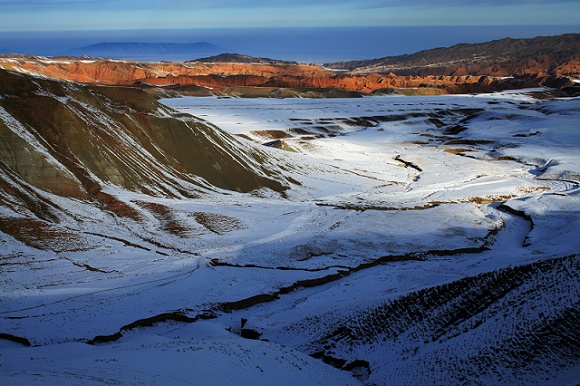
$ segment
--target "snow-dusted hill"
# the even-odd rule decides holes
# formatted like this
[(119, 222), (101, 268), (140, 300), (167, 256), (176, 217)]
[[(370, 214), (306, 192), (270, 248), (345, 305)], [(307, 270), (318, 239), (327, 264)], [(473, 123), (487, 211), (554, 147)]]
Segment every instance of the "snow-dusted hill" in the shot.
[[(143, 91), (57, 83), (11, 74), (11, 82), (25, 82), (29, 90), (19, 95), (3, 85), (0, 120), (2, 167), (0, 337), (0, 380), (1, 384), (111, 384), (377, 384), (573, 384), (580, 380), (579, 246), (580, 99), (542, 100), (529, 92), (443, 97), (373, 97), (341, 100), (180, 98), (152, 102)], [(94, 192), (81, 183), (76, 197), (47, 185), (35, 173), (81, 181), (79, 167), (99, 187)], [(85, 149), (87, 141), (95, 151), (87, 156), (61, 157), (64, 150)], [(33, 120), (29, 106), (40, 106), (39, 101), (56, 106)], [(66, 130), (54, 126), (63, 121), (58, 110), (72, 116)], [(38, 161), (25, 164), (27, 151)], [(110, 142), (88, 140), (106, 137)]]

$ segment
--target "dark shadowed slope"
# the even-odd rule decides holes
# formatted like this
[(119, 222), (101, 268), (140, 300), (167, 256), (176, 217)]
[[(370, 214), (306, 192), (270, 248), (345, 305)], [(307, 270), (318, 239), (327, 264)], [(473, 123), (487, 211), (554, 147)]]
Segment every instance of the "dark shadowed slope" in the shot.
[[(367, 309), (363, 309), (332, 322), (319, 340), (309, 344), (308, 349), (317, 356), (338, 360), (342, 363), (352, 363), (356, 360), (367, 362), (381, 384), (468, 384), (473, 385), (500, 384), (559, 384), (554, 380), (573, 377), (579, 362), (580, 317), (574, 279), (580, 271), (578, 255), (573, 255), (486, 273), (418, 291)], [(305, 324), (298, 326), (286, 326), (289, 332), (312, 329)]]
[(285, 184), (277, 173), (270, 170), (266, 164), (267, 156), (216, 128), (190, 117), (178, 115), (158, 103), (152, 95), (138, 88), (90, 86), (47, 80), (0, 70), (0, 162), (4, 193), (23, 189), (24, 184), (63, 196), (85, 199), (98, 197), (104, 185), (113, 185), (129, 190), (157, 196), (195, 197), (205, 190), (218, 188), (246, 192), (265, 187), (278, 191), (285, 190)]

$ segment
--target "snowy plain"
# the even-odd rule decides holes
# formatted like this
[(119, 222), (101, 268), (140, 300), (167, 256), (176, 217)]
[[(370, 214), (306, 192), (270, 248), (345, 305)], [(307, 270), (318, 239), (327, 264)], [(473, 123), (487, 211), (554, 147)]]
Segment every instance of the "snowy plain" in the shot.
[[(220, 191), (196, 200), (156, 199), (110, 186), (107, 191), (127, 202), (153, 202), (167, 206), (189, 231), (179, 235), (164, 233), (162, 221), (152, 216), (146, 224), (127, 224), (105, 216), (84, 202), (52, 197), (83, 218), (82, 231), (100, 247), (60, 252), (29, 248), (2, 233), (2, 256), (24, 263), (7, 265), (0, 273), (0, 331), (28, 338), (31, 348), (0, 339), (0, 384), (216, 384), (304, 385), (369, 384), (572, 384), (580, 380), (579, 360), (510, 367), (508, 350), (493, 346), (521, 333), (520, 327), (549, 315), (577, 310), (580, 299), (580, 189), (580, 98), (542, 100), (532, 96), (541, 89), (490, 94), (426, 97), (387, 96), (350, 99), (304, 99), (174, 98), (161, 101), (167, 106), (202, 119), (256, 146), (264, 145), (271, 157), (296, 183), (283, 196), (266, 190), (247, 194)], [(407, 309), (454, 285), (499, 280), (504, 274), (519, 277), (519, 267), (530, 267), (521, 284), (458, 322), (437, 324), (438, 316), (462, 305), (433, 307), (431, 315), (415, 321), (378, 312), (401, 303)], [(127, 328), (131, 323), (166, 313), (177, 313), (193, 320), (198, 315), (210, 315), (192, 323), (172, 319), (149, 327)], [(203, 227), (193, 220), (196, 213), (212, 213), (213, 227)], [(119, 333), (116, 341), (87, 345), (88, 340)], [(242, 339), (242, 321), (262, 339)], [(119, 239), (103, 244), (98, 230), (105, 228)], [(248, 308), (234, 303), (262, 296), (266, 300)], [(499, 356), (486, 367), (476, 361), (482, 354)], [(384, 329), (398, 320), (408, 322), (395, 334)], [(344, 362), (341, 371), (315, 357)], [(356, 327), (373, 330), (357, 336)], [(385, 319), (376, 323), (367, 321), (371, 316)]]

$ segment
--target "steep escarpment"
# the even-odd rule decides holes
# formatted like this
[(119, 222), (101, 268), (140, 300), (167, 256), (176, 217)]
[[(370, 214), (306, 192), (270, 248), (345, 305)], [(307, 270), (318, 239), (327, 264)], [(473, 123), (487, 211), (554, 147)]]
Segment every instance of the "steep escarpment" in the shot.
[(17, 57), (0, 58), (0, 67), (9, 70), (38, 75), (48, 78), (94, 84), (121, 85), (131, 85), (137, 83), (170, 84), (177, 78), (194, 78), (187, 84), (211, 85), (211, 79), (208, 84), (202, 81), (203, 77), (213, 78), (217, 77), (226, 79), (232, 75), (242, 80), (244, 76), (259, 77), (267, 79), (279, 76), (290, 75), (296, 77), (309, 77), (328, 76), (327, 72), (319, 66), (303, 64), (283, 63), (246, 63), (230, 62), (208, 63), (198, 62), (176, 63), (144, 63), (133, 61), (124, 61), (105, 59), (56, 58), (50, 59), (39, 57)]
[(7, 181), (21, 180), (30, 186), (62, 196), (84, 199), (98, 197), (104, 186), (113, 185), (124, 189), (153, 195), (195, 197), (205, 190), (219, 188), (246, 192), (264, 187), (282, 191), (285, 187), (283, 180), (263, 162), (267, 157), (258, 150), (199, 120), (175, 114), (156, 102), (153, 96), (138, 88), (90, 86), (46, 80), (1, 70), (0, 75), (0, 152), (4, 186), (14, 186)]

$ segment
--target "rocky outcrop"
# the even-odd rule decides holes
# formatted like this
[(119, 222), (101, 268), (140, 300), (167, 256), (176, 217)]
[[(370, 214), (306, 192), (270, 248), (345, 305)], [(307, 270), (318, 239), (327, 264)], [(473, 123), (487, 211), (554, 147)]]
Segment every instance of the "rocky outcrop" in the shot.
[(466, 93), (487, 92), (538, 86), (542, 85), (559, 88), (574, 85), (571, 80), (557, 75), (541, 76), (534, 74), (505, 79), (492, 76), (452, 75), (402, 76), (391, 73), (387, 74), (338, 74), (313, 65), (271, 65), (228, 63), (209, 64), (195, 63), (190, 65), (165, 63), (149, 63), (106, 61), (47, 61), (40, 59), (13, 61), (0, 61), (3, 67), (18, 71), (32, 73), (50, 78), (94, 84), (169, 86), (173, 87), (196, 86), (212, 90), (216, 93), (235, 87), (264, 87), (284, 89), (334, 89), (367, 94), (386, 89), (406, 89), (417, 88), (430, 90), (434, 93)]
[[(89, 60), (65, 58), (61, 59), (48, 59), (40, 57), (25, 57), (21, 58), (0, 58), (0, 68), (61, 80), (66, 80), (84, 83), (114, 85), (130, 85), (138, 83), (149, 83), (157, 85), (178, 84), (194, 84), (199, 83), (203, 86), (220, 83), (214, 79), (235, 76), (239, 80), (246, 76), (266, 78), (288, 75), (296, 77), (310, 77), (327, 76), (331, 73), (318, 66), (302, 64), (278, 64), (210, 63), (195, 62), (189, 63), (143, 63), (132, 61), (104, 60)], [(192, 80), (185, 81), (188, 77)], [(234, 81), (229, 81), (231, 86)]]
[(294, 64), (298, 64), (298, 62), (292, 61), (293, 62), (273, 59), (268, 58), (256, 57), (245, 55), (238, 54), (234, 53), (224, 53), (217, 55), (198, 59), (185, 62), (188, 63), (194, 62), (215, 63), (238, 63), (261, 64), (279, 65)]
[[(542, 85), (559, 88), (572, 86), (573, 82), (565, 77), (555, 75), (527, 74), (513, 78), (498, 78), (506, 72), (488, 70), (489, 75), (464, 75), (470, 70), (452, 71), (453, 75), (405, 75), (372, 73), (368, 74), (338, 73), (313, 65), (295, 64), (196, 63), (181, 64), (177, 63), (154, 63), (124, 62), (104, 60), (93, 61), (77, 60), (50, 61), (39, 58), (33, 59), (0, 59), (0, 67), (12, 70), (34, 74), (54, 79), (65, 80), (92, 84), (178, 87), (195, 86), (217, 93), (228, 93), (228, 88), (243, 87), (261, 87), (275, 89), (310, 89), (329, 90), (333, 89), (367, 94), (387, 89), (424, 89), (427, 94), (488, 92), (529, 87), (537, 87)], [(438, 72), (429, 68), (426, 72)]]

